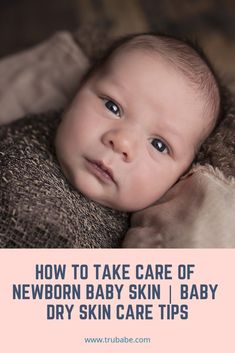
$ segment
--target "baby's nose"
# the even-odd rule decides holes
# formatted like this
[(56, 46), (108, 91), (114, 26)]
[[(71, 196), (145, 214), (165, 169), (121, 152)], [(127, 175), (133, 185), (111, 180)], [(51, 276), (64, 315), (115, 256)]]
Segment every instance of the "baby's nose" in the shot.
[(102, 137), (102, 142), (108, 147), (112, 148), (113, 151), (122, 155), (123, 160), (127, 162), (131, 162), (133, 160), (136, 153), (137, 143), (137, 136), (130, 130), (123, 130), (119, 129), (121, 130), (111, 130), (105, 133)]

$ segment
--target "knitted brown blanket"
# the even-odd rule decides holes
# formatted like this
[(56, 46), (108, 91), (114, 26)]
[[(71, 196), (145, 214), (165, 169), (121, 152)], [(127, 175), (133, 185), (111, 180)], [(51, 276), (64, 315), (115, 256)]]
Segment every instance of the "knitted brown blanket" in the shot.
[(37, 116), (27, 117), (9, 125), (0, 127), (0, 247), (37, 248), (72, 248), (76, 247), (99, 248), (119, 247), (122, 239), (129, 226), (129, 214), (104, 207), (95, 202), (89, 200), (71, 186), (62, 173), (56, 158), (53, 145), (54, 135), (60, 119), (60, 113), (50, 113)]

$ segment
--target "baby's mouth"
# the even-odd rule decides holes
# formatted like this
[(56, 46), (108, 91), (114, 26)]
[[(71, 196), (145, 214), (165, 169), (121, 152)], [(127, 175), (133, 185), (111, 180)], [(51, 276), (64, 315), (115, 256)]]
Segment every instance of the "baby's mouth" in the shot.
[(86, 159), (86, 160), (88, 163), (88, 167), (91, 171), (94, 174), (100, 179), (103, 181), (107, 182), (111, 182), (109, 181), (116, 183), (115, 179), (114, 178), (113, 173), (111, 169), (105, 166), (105, 165), (102, 161), (92, 160)]

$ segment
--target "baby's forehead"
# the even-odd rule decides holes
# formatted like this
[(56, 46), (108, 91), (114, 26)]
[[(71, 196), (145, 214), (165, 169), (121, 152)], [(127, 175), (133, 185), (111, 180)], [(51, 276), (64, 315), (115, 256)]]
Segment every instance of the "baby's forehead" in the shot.
[(158, 77), (164, 76), (169, 82), (184, 81), (188, 86), (192, 88), (195, 95), (201, 95), (202, 91), (192, 78), (193, 74), (190, 77), (184, 70), (179, 68), (174, 59), (165, 56), (153, 49), (145, 48), (133, 48), (128, 46), (123, 48), (118, 48), (118, 50), (114, 51), (112, 55), (98, 67), (94, 74), (98, 76), (98, 79), (110, 78), (110, 75), (117, 75), (120, 73), (125, 81), (127, 81), (135, 76), (136, 81), (140, 80), (144, 77), (149, 78), (153, 81), (154, 77), (157, 82)]
[[(162, 72), (167, 71), (165, 72), (173, 71), (177, 73), (177, 75), (183, 78), (184, 77), (183, 73), (174, 66), (171, 61), (168, 60), (157, 52), (156, 51), (143, 48), (124, 47), (114, 51), (102, 64), (94, 71), (94, 75), (98, 74), (98, 78), (104, 78), (110, 74), (119, 73), (125, 73), (125, 81), (134, 73), (136, 75), (136, 79), (141, 76), (141, 77), (151, 75), (149, 76), (153, 76), (156, 71), (160, 68)], [(171, 77), (174, 79), (174, 76)]]
[(126, 46), (118, 48), (112, 52), (110, 56), (104, 61), (102, 67), (101, 65), (101, 69), (107, 67), (109, 67), (114, 62), (118, 64), (119, 60), (120, 59), (124, 57), (126, 61), (133, 62), (133, 60), (137, 60), (141, 58), (143, 56), (148, 56), (156, 59), (160, 59), (163, 61), (167, 62), (167, 59), (157, 51), (152, 49), (148, 49), (140, 47), (134, 47), (126, 45)]

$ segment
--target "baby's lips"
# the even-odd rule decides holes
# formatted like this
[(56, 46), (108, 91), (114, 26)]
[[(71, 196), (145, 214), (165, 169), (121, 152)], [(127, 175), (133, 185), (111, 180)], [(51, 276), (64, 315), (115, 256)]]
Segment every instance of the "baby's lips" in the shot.
[(114, 178), (113, 172), (111, 168), (107, 167), (103, 162), (98, 162), (98, 166), (106, 173), (108, 174), (113, 181), (115, 181)]
[(88, 159), (89, 162), (93, 164), (100, 169), (109, 176), (109, 177), (116, 185), (116, 181), (114, 175), (113, 170), (105, 165), (105, 163), (99, 160), (92, 160)]

